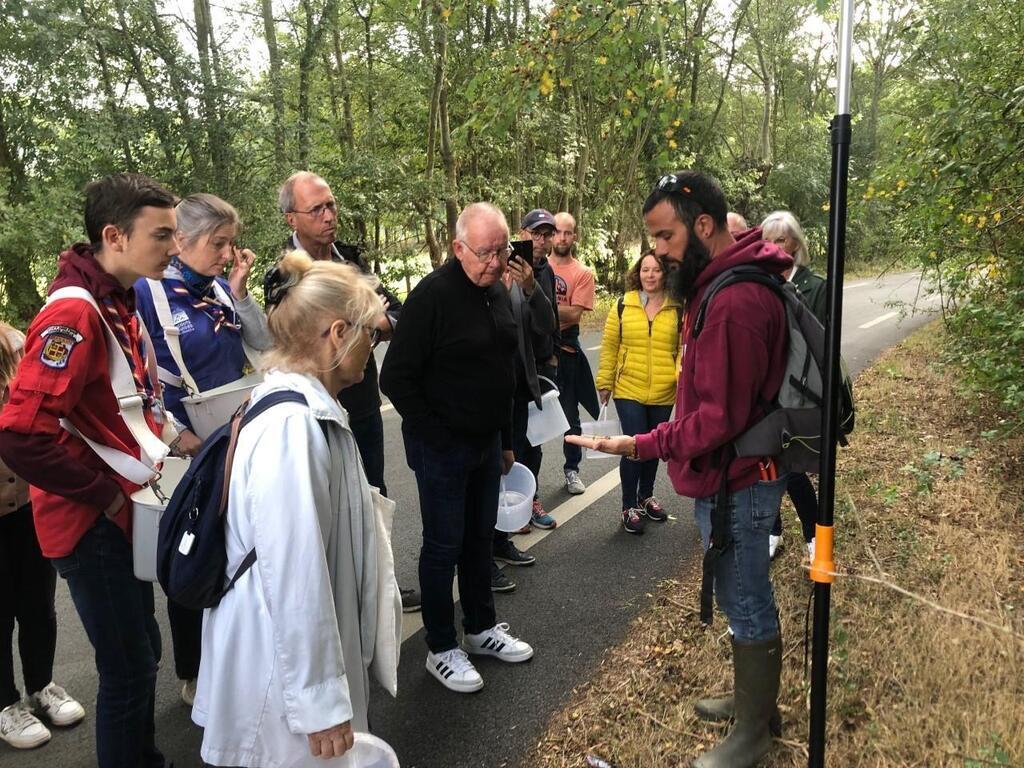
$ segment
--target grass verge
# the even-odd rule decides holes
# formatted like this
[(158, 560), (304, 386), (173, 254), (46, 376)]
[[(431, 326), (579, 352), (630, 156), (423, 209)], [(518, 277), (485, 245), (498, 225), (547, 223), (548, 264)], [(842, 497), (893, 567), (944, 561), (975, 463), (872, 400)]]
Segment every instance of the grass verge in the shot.
[[(827, 764), (837, 766), (1024, 766), (1024, 543), (1024, 436), (999, 436), (1000, 415), (990, 404), (958, 395), (959, 371), (940, 362), (943, 329), (932, 323), (884, 355), (857, 379), (858, 424), (851, 447), (841, 452), (837, 482), (836, 529), (838, 570), (892, 583), (938, 605), (987, 622), (990, 626), (946, 613), (882, 585), (846, 576), (833, 584), (828, 709)], [(726, 732), (694, 718), (691, 701), (707, 692), (725, 692), (731, 684), (730, 655), (723, 616), (708, 630), (698, 623), (699, 564), (695, 561), (650, 595), (650, 608), (634, 622), (623, 645), (609, 650), (591, 681), (576, 690), (522, 765), (566, 768), (584, 766), (586, 755), (597, 755), (616, 768), (683, 767)], [(786, 730), (763, 766), (806, 766), (808, 680), (805, 674), (805, 623), (810, 587), (802, 567), (805, 556), (794, 511), (783, 506), (788, 545), (772, 568), (783, 627), (785, 655), (780, 701)]]

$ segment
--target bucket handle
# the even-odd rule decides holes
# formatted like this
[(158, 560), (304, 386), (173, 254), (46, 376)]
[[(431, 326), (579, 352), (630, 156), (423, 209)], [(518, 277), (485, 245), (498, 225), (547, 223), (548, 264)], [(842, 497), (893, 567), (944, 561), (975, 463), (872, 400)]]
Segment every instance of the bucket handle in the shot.
[(551, 385), (552, 390), (557, 394), (561, 394), (555, 382), (548, 378), (542, 375), (538, 375), (538, 380), (546, 382)]

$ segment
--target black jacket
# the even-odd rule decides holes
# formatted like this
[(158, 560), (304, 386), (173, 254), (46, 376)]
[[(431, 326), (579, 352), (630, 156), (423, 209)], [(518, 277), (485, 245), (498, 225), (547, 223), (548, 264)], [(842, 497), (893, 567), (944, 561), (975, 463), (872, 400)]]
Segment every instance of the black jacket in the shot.
[(802, 296), (816, 317), (824, 324), (825, 320), (827, 293), (825, 280), (812, 272), (805, 266), (798, 266), (791, 280)]
[[(378, 384), (378, 371), (375, 356), (371, 353), (368, 358), (362, 381), (352, 385), (338, 393), (338, 400), (348, 413), (351, 420), (360, 420), (379, 413), (381, 402)], [(333, 260), (340, 263), (349, 263), (355, 265), (366, 275), (371, 271), (358, 246), (336, 241), (333, 245)], [(377, 288), (377, 293), (385, 298), (390, 303), (386, 312), (393, 328), (396, 328), (403, 304), (396, 295), (381, 284)], [(286, 241), (285, 249), (293, 249), (297, 246), (294, 236)]]
[(546, 364), (554, 356), (560, 342), (560, 338), (554, 273), (546, 257), (542, 257), (539, 261), (534, 261), (533, 268), (535, 281), (542, 289), (550, 304), (554, 320), (554, 329), (548, 334), (535, 334), (533, 341), (533, 350), (535, 359), (538, 365)]
[(511, 414), (515, 382), (516, 328), (508, 291), (500, 281), (484, 289), (471, 283), (457, 260), (451, 259), (421, 280), (405, 300), (402, 323), (398, 325), (382, 366), (380, 386), (403, 419), (402, 428), (415, 436), (438, 446), (462, 441), (482, 445), (501, 430), (503, 449), (511, 449)]
[(510, 289), (510, 295), (513, 313), (517, 328), (518, 344), (518, 354), (516, 370), (517, 384), (515, 396), (517, 400), (533, 400), (540, 408), (542, 390), (538, 377), (538, 366), (546, 363), (550, 355), (542, 358), (535, 353), (537, 345), (549, 341), (558, 328), (557, 316), (552, 311), (552, 306), (545, 293), (538, 284), (528, 298), (518, 283), (513, 283)]

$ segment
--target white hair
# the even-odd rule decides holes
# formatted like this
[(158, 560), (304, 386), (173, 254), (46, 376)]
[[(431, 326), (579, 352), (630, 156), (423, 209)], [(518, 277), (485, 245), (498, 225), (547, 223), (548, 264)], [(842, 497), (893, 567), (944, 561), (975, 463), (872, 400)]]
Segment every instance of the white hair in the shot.
[(455, 230), (455, 239), (460, 241), (465, 239), (470, 224), (477, 219), (489, 216), (500, 222), (506, 233), (508, 232), (508, 224), (504, 214), (498, 207), (486, 202), (477, 202), (469, 205), (461, 212), (457, 220)]
[(764, 240), (772, 240), (779, 236), (792, 237), (797, 243), (797, 250), (794, 256), (796, 266), (805, 266), (810, 263), (810, 256), (803, 230), (795, 216), (790, 211), (780, 210), (771, 213), (761, 224), (762, 236)]

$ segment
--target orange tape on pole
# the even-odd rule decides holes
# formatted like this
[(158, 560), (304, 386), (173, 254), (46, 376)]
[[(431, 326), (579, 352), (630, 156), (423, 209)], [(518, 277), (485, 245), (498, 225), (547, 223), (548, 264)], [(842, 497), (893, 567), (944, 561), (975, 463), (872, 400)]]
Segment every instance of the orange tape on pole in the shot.
[(834, 531), (832, 526), (824, 526), (818, 523), (815, 528), (815, 555), (809, 571), (809, 576), (812, 581), (832, 584), (835, 580), (835, 564), (833, 560), (833, 537)]

